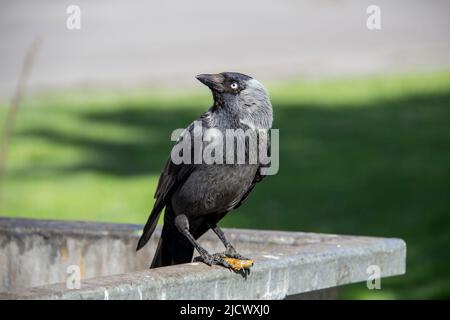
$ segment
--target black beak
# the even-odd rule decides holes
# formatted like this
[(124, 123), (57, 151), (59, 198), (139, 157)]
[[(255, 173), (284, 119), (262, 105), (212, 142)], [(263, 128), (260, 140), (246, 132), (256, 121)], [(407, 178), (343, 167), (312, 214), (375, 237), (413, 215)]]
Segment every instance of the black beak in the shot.
[(223, 85), (224, 79), (223, 75), (219, 74), (201, 74), (196, 76), (196, 80), (197, 79), (201, 82), (207, 86), (213, 91), (219, 92), (223, 92), (224, 91), (224, 87)]

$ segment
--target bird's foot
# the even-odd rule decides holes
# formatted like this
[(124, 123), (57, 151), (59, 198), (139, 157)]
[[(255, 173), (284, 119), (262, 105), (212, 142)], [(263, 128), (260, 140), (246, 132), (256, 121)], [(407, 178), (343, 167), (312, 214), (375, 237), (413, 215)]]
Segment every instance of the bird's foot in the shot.
[(238, 258), (228, 257), (228, 256), (223, 259), (231, 266), (230, 270), (231, 268), (233, 271), (242, 273), (245, 277), (250, 273), (250, 268), (253, 266), (254, 262), (253, 260), (245, 258), (241, 259), (242, 258)]
[(233, 246), (229, 245), (226, 250), (226, 251), (222, 253), (227, 257), (240, 260), (253, 260), (249, 258), (247, 258), (238, 253), (237, 252), (235, 248)]
[(194, 262), (202, 262), (210, 266), (215, 265), (221, 265), (227, 268), (231, 268), (231, 265), (224, 259), (225, 257), (224, 255), (220, 253), (215, 253), (217, 254), (203, 254), (199, 256), (194, 258)]
[(223, 255), (229, 258), (241, 260), (250, 260), (252, 259), (243, 256), (235, 251), (230, 251), (228, 250), (224, 252)]
[(240, 272), (246, 278), (250, 272), (250, 268), (253, 266), (254, 262), (252, 259), (248, 258), (245, 257), (236, 252), (236, 251), (233, 246), (229, 245), (226, 250), (223, 254), (225, 256), (224, 260), (229, 264), (232, 266), (233, 271), (238, 272)]
[(215, 254), (205, 254), (194, 258), (194, 261), (198, 262), (202, 262), (210, 266), (215, 265), (220, 265), (234, 271), (234, 272), (238, 272), (242, 273), (246, 276), (249, 274), (250, 268), (254, 263), (254, 261), (250, 259), (244, 258), (240, 255), (236, 253), (230, 253), (230, 256), (226, 253), (217, 253)]

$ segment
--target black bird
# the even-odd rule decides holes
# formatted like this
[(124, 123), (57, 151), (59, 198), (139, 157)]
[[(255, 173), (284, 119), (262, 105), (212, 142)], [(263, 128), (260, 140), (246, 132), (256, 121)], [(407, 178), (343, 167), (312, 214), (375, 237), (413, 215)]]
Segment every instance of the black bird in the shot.
[[(217, 224), (229, 211), (240, 206), (255, 186), (263, 177), (260, 164), (225, 164), (176, 164), (169, 158), (160, 177), (155, 196), (156, 200), (137, 246), (137, 250), (141, 249), (149, 240), (156, 227), (161, 211), (165, 208), (164, 223), (161, 236), (151, 266), (153, 268), (191, 262), (195, 248), (200, 254), (199, 260), (209, 265), (216, 264), (231, 267), (224, 257), (243, 259), (236, 251)], [(233, 72), (224, 72), (219, 74), (202, 74), (195, 77), (212, 91), (214, 103), (212, 107), (197, 119), (204, 129), (215, 128), (224, 133), (226, 129), (267, 130), (271, 128), (273, 119), (271, 103), (267, 91), (261, 83), (249, 76)], [(213, 230), (223, 243), (226, 249), (225, 253), (210, 254), (196, 242), (209, 228)], [(193, 134), (194, 122), (185, 129), (185, 133)], [(204, 147), (208, 143), (203, 141)]]

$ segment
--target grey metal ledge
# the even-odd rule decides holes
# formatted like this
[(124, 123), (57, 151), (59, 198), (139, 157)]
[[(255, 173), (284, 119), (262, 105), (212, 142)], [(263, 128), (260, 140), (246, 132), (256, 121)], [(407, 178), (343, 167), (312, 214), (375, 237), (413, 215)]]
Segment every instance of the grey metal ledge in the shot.
[[(224, 229), (226, 233), (239, 252), (254, 259), (255, 263), (247, 280), (240, 275), (216, 266), (210, 267), (200, 263), (193, 263), (157, 269), (147, 269), (159, 238), (160, 228), (156, 232), (149, 246), (137, 254), (134, 249), (142, 226), (136, 225), (51, 221), (0, 218), (0, 298), (5, 299), (282, 299), (290, 296), (317, 292), (347, 284), (366, 281), (368, 277), (367, 268), (372, 265), (378, 266), (383, 277), (405, 274), (406, 244), (400, 239), (305, 233), (299, 232), (261, 231), (238, 229)], [(67, 268), (70, 264), (80, 266), (82, 279), (80, 289), (66, 289)], [(200, 241), (211, 252), (224, 251), (215, 234), (207, 233)]]

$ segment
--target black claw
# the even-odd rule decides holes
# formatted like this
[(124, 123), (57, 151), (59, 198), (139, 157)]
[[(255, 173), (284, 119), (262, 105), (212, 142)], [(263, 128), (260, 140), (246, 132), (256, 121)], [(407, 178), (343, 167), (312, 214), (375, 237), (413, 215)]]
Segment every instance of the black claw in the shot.
[(250, 272), (250, 268), (246, 269), (241, 269), (238, 271), (234, 271), (239, 274), (245, 279), (247, 279), (247, 278), (250, 274), (251, 270)]

